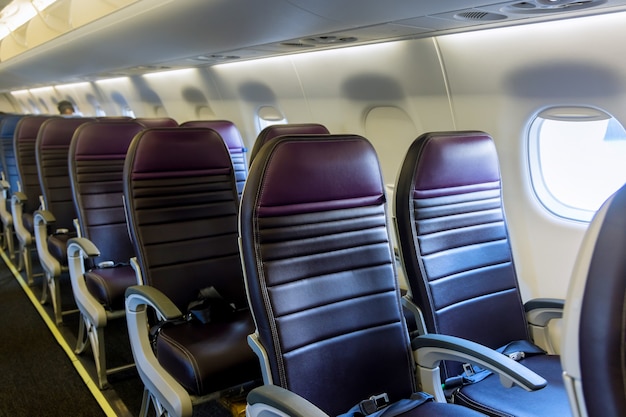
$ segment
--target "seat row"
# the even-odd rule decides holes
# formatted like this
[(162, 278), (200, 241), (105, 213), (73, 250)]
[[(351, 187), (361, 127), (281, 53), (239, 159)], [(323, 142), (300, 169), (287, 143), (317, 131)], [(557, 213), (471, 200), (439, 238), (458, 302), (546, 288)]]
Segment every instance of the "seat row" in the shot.
[[(410, 292), (401, 299), (396, 277), (396, 262), (387, 227), (387, 205), (376, 153), (367, 139), (352, 135), (331, 135), (320, 125), (278, 126), (262, 131), (251, 153), (249, 175), (240, 135), (230, 122), (199, 122), (185, 129), (152, 127), (133, 121), (83, 121), (71, 135), (66, 158), (78, 233), (65, 239), (67, 260), (74, 296), (82, 317), (78, 351), (91, 344), (101, 388), (108, 384), (103, 334), (108, 320), (126, 317), (135, 363), (145, 387), (142, 415), (152, 404), (160, 415), (191, 415), (194, 404), (215, 398), (216, 392), (239, 385), (257, 386), (248, 396), (248, 414), (338, 415), (357, 405), (358, 413), (369, 414), (381, 409), (397, 414), (421, 416), (528, 415), (571, 415), (560, 362), (548, 340), (546, 323), (562, 314), (563, 302), (536, 299), (522, 306), (502, 207), (500, 174), (493, 140), (482, 132), (429, 133), (418, 138), (407, 154), (395, 190), (394, 218)], [(50, 228), (52, 217), (43, 210), (35, 210), (34, 218), (49, 247), (66, 230)], [(404, 318), (406, 309), (416, 314), (417, 332), (410, 335)], [(44, 265), (51, 294), (55, 291), (54, 276)], [(396, 412), (387, 404), (404, 400)], [(504, 388), (500, 380), (523, 387)], [(450, 400), (466, 407), (442, 404)]]

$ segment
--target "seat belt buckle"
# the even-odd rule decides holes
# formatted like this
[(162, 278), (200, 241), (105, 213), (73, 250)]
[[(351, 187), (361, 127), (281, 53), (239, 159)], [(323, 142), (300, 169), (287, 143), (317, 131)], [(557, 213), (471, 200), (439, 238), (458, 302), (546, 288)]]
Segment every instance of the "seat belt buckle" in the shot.
[(517, 351), (519, 352), (515, 352), (508, 354), (508, 356), (509, 358), (515, 361), (520, 361), (520, 360), (525, 358), (525, 353), (521, 351)]
[(360, 402), (359, 407), (363, 415), (367, 415), (371, 414), (383, 408), (389, 404), (389, 399), (387, 393), (383, 393), (378, 395), (374, 395), (367, 399)]
[(464, 375), (468, 377), (474, 376), (476, 372), (473, 367), (472, 364), (466, 363), (462, 365), (464, 371)]

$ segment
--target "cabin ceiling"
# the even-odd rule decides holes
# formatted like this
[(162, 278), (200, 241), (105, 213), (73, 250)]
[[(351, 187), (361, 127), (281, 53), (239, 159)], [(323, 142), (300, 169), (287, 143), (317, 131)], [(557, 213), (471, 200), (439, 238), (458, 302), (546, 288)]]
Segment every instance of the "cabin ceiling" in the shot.
[[(0, 43), (0, 91), (6, 91), (138, 74), (160, 70), (209, 65), (225, 62), (306, 51), (479, 29), (626, 10), (626, 0), (523, 0), (503, 2), (484, 0), (395, 0), (391, 1), (363, 0), (87, 0), (93, 10), (101, 10), (101, 14), (78, 23), (81, 3), (84, 10), (85, 0), (60, 0), (38, 16), (38, 21), (28, 23)], [(8, 1), (0, 0), (0, 7), (5, 7)]]

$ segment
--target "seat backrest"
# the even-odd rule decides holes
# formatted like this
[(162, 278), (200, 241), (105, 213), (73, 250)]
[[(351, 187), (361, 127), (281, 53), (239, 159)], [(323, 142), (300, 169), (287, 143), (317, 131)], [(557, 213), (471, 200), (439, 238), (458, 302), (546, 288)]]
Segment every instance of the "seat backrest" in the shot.
[[(529, 339), (524, 310), (518, 286), (503, 208), (498, 157), (492, 137), (483, 132), (467, 131), (463, 132), (439, 132), (423, 134), (410, 146), (398, 176), (395, 192), (395, 220), (402, 261), (413, 300), (422, 311), (427, 332), (452, 335), (471, 340), (492, 348), (498, 348), (514, 340)], [(446, 363), (446, 377), (462, 374), (461, 364)]]
[(616, 417), (624, 415), (626, 408), (626, 366), (625, 362), (626, 340), (624, 333), (626, 327), (625, 302), (626, 286), (626, 258), (623, 251), (626, 246), (626, 186), (623, 186), (603, 204), (592, 220), (581, 245), (568, 290), (563, 319), (563, 337), (561, 358), (566, 384), (575, 416), (599, 416)]
[(188, 304), (198, 299), (200, 290), (212, 287), (225, 299), (239, 308), (247, 307), (242, 270), (237, 241), (237, 217), (239, 200), (230, 156), (223, 140), (216, 131), (203, 128), (160, 128), (145, 130), (134, 139), (128, 152), (125, 169), (125, 194), (128, 222), (145, 285), (154, 286), (169, 297), (183, 312), (187, 311)]
[(0, 149), (2, 168), (5, 178), (9, 183), (11, 192), (16, 191), (19, 178), (15, 156), (14, 145), (13, 140), (16, 127), (18, 122), (24, 116), (20, 115), (7, 115), (2, 117), (2, 122), (0, 122)]
[(83, 124), (75, 131), (68, 155), (73, 198), (82, 236), (92, 241), (99, 248), (100, 256), (95, 258), (95, 264), (105, 261), (122, 262), (126, 263), (135, 254), (128, 234), (123, 203), (123, 167), (128, 147), (134, 136), (146, 127), (132, 120), (120, 121), (102, 120)]
[(309, 135), (322, 134), (329, 134), (328, 129), (323, 125), (315, 123), (304, 123), (300, 124), (278, 124), (265, 127), (258, 135), (251, 150), (249, 159), (251, 164), (263, 145), (273, 138), (284, 135), (296, 135), (305, 134)]
[(302, 396), (330, 415), (342, 414), (359, 401), (386, 392), (392, 402), (407, 397), (416, 389), (413, 362), (406, 325), (403, 318), (393, 252), (387, 228), (384, 186), (376, 152), (367, 139), (352, 135), (311, 136), (301, 135), (275, 138), (263, 147), (253, 163), (242, 197), (240, 212), (240, 244), (250, 305), (254, 316), (260, 342), (267, 352), (273, 382)]
[(47, 120), (42, 124), (39, 130), (36, 143), (36, 156), (39, 181), (45, 206), (55, 217), (55, 227), (74, 230), (73, 221), (76, 217), (76, 213), (72, 196), (68, 162), (69, 147), (75, 130), (82, 124), (94, 120), (90, 118), (81, 118), (77, 117), (67, 118), (59, 117)]
[(230, 154), (236, 177), (238, 193), (241, 194), (248, 172), (248, 166), (246, 158), (246, 154), (247, 150), (244, 144), (241, 134), (235, 125), (231, 121), (225, 120), (196, 120), (182, 123), (180, 127), (201, 127), (213, 129), (218, 132), (226, 144)]
[(41, 124), (55, 116), (39, 116), (24, 116), (19, 120), (15, 129), (13, 146), (14, 148), (18, 173), (20, 191), (26, 195), (27, 200), (23, 208), (23, 213), (32, 213), (39, 208), (40, 202), (41, 188), (37, 169), (36, 150), (36, 141)]
[(140, 118), (135, 118), (135, 122), (136, 121), (142, 124), (148, 128), (157, 127), (177, 127), (178, 123), (175, 119), (168, 117), (138, 117)]

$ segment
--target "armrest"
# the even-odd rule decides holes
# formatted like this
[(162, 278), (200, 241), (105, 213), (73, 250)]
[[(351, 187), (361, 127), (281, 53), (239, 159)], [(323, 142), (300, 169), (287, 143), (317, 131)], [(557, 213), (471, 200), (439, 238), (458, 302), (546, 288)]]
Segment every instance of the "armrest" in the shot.
[(501, 383), (506, 387), (510, 387), (515, 384), (529, 391), (541, 389), (547, 385), (547, 381), (543, 378), (519, 363), (496, 351), (474, 342), (449, 335), (428, 334), (420, 336), (412, 340), (412, 347), (415, 351), (416, 361), (419, 369), (424, 391), (433, 394), (438, 401), (445, 402), (445, 396), (442, 392), (439, 368), (439, 363), (443, 360), (449, 360), (473, 364), (499, 375)]
[(8, 190), (10, 188), (10, 184), (7, 180), (3, 179), (1, 180), (0, 181), (0, 190), (5, 191), (3, 190)]
[(545, 298), (540, 298), (538, 299), (534, 299), (527, 301), (524, 305), (525, 310), (529, 324), (540, 326), (546, 326), (550, 320), (562, 318), (565, 301), (563, 299)]
[(59, 276), (61, 273), (61, 263), (51, 255), (48, 246), (48, 236), (49, 226), (53, 225), (56, 221), (54, 216), (49, 210), (36, 210), (33, 215), (33, 225), (36, 244), (39, 259), (42, 266), (51, 276)]
[(127, 309), (134, 312), (141, 308), (142, 305), (148, 305), (154, 308), (157, 312), (160, 319), (171, 321), (182, 317), (183, 315), (176, 305), (165, 295), (159, 290), (153, 287), (145, 285), (136, 285), (127, 288), (125, 293)]
[(32, 241), (32, 237), (30, 233), (24, 225), (22, 217), (24, 205), (28, 199), (26, 194), (20, 191), (13, 192), (11, 199), (11, 211), (15, 233), (22, 247), (30, 245)]
[(99, 256), (100, 252), (93, 242), (85, 238), (73, 238), (68, 240), (67, 247), (68, 266), (73, 295), (76, 302), (82, 314), (90, 318), (93, 324), (98, 327), (104, 326), (107, 321), (107, 312), (97, 299), (96, 300), (86, 287), (84, 259)]
[(79, 253), (85, 258), (95, 257), (100, 255), (99, 251), (95, 244), (86, 238), (73, 238), (68, 240), (68, 256), (76, 257)]
[(37, 223), (37, 218), (42, 222), (48, 225), (50, 225), (56, 222), (56, 219), (54, 215), (48, 210), (36, 210), (34, 214), (35, 219), (35, 223)]
[(563, 318), (564, 300), (551, 298), (539, 298), (530, 300), (524, 304), (526, 314), (526, 318), (529, 325), (529, 329), (534, 343), (544, 349), (550, 354), (554, 354), (558, 353), (553, 343), (553, 339), (550, 335), (550, 329), (548, 326), (552, 320)]
[(20, 191), (15, 191), (12, 196), (12, 200), (14, 200), (19, 203), (23, 203), (28, 200), (27, 195), (24, 193)]
[(297, 417), (328, 417), (328, 415), (304, 398), (290, 391), (275, 385), (263, 385), (253, 389), (248, 395), (247, 399), (250, 417), (256, 417), (261, 414), (265, 415), (268, 413), (278, 416), (284, 416), (285, 415)]
[(149, 324), (147, 304), (151, 306), (166, 320), (172, 320), (182, 316), (178, 308), (162, 293), (153, 287), (136, 285), (127, 288), (125, 295), (127, 327), (131, 348), (137, 369), (145, 386), (159, 401), (168, 412), (168, 415), (181, 415), (188, 416), (192, 415), (192, 400), (188, 393), (168, 372), (163, 369), (154, 353), (149, 333)]

